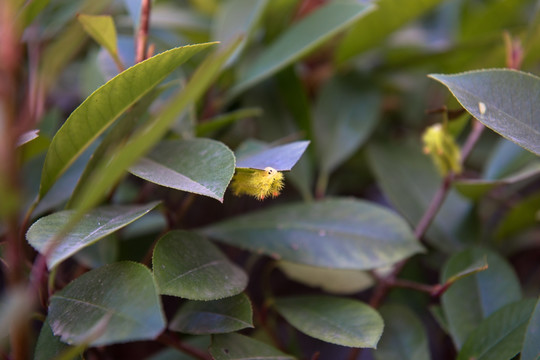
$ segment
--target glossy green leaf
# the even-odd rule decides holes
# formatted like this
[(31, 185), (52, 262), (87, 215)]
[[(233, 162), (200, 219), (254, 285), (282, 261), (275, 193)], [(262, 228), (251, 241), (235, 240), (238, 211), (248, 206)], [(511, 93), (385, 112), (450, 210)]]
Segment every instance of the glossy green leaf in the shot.
[(540, 97), (540, 79), (530, 74), (513, 70), (503, 69), (495, 69), (491, 70), (482, 70), (452, 75), (433, 74), (429, 76), (447, 86), (454, 96), (467, 111), (486, 126), (503, 136), (535, 154), (540, 156), (540, 123), (537, 116), (540, 112), (540, 106), (536, 100)]
[(238, 217), (203, 228), (202, 232), (223, 242), (259, 253), (265, 253), (275, 258), (315, 266), (346, 269), (371, 269), (391, 264), (408, 257), (423, 250), (422, 246), (417, 242), (407, 224), (393, 212), (373, 203), (358, 200), (334, 198), (312, 203), (293, 204), (280, 206)]
[(240, 294), (235, 296), (223, 299), (211, 301), (188, 301), (184, 303), (169, 324), (169, 329), (176, 331), (195, 335), (210, 334), (227, 333), (253, 327), (252, 318), (252, 309), (251, 304), (248, 298), (245, 294)]
[(342, 269), (335, 269), (316, 267), (295, 263), (284, 261), (278, 261), (278, 268), (285, 273), (288, 278), (306, 285), (319, 288), (326, 292), (334, 294), (354, 294), (371, 287), (375, 282), (372, 276), (366, 271)]
[(98, 164), (94, 173), (81, 191), (81, 195), (74, 205), (82, 212), (94, 206), (104, 197), (106, 193), (124, 174), (125, 170), (131, 166), (157, 143), (177, 118), (190, 104), (199, 99), (218, 75), (223, 65), (235, 48), (237, 41), (228, 48), (222, 52), (215, 53), (209, 56), (197, 69), (186, 86), (176, 95), (174, 95), (158, 114), (149, 121), (124, 144), (120, 144), (112, 153), (111, 158), (104, 159)]
[(61, 211), (44, 217), (35, 222), (29, 229), (26, 235), (28, 242), (39, 252), (47, 255), (47, 264), (49, 268), (53, 267), (80, 250), (94, 243), (108, 235), (128, 225), (146, 214), (158, 205), (157, 201), (149, 204), (140, 206), (132, 205), (113, 205), (100, 207), (93, 210), (86, 214), (80, 222), (63, 237), (57, 238), (61, 233), (63, 228), (70, 222), (74, 215), (74, 210)]
[(231, 150), (221, 142), (208, 139), (194, 139), (190, 140), (168, 140), (160, 143), (147, 155), (129, 169), (131, 173), (146, 180), (163, 186), (207, 196), (222, 202), (225, 191), (235, 171), (235, 157)]
[[(393, 206), (412, 224), (416, 226), (428, 207), (442, 180), (428, 156), (423, 153), (418, 143), (409, 143), (405, 144), (395, 143), (373, 144), (368, 147), (368, 159), (377, 181), (383, 192)], [(433, 222), (428, 229), (426, 236), (428, 242), (440, 250), (447, 252), (452, 252), (463, 248), (466, 239), (459, 235), (458, 231), (463, 224), (470, 210), (471, 206), (467, 201), (454, 191), (450, 190), (443, 204)]]
[(377, 6), (375, 10), (356, 22), (344, 38), (339, 47), (336, 56), (338, 62), (342, 62), (373, 47), (381, 45), (382, 41), (391, 33), (416, 18), (420, 16), (438, 4), (443, 0), (408, 0), (405, 5), (401, 0), (380, 0), (376, 2)]
[(289, 323), (300, 331), (308, 335), (327, 342), (345, 346), (367, 348), (376, 348), (383, 331), (383, 319), (373, 308), (359, 301), (350, 299), (325, 296), (296, 296), (276, 299), (275, 308)]
[[(71, 349), (73, 349), (73, 347), (61, 341), (59, 337), (55, 336), (54, 335), (50, 326), (47, 318), (41, 328), (34, 353), (34, 360), (42, 360), (59, 359), (57, 358)], [(83, 359), (82, 354), (79, 355), (72, 358), (73, 359)]]
[(78, 14), (77, 18), (87, 33), (99, 44), (104, 47), (115, 60), (118, 60), (117, 35), (115, 25), (112, 17), (108, 15), (92, 15)]
[(421, 321), (414, 312), (407, 307), (402, 305), (385, 305), (380, 309), (380, 313), (384, 321), (384, 331), (374, 355), (376, 360), (430, 360), (430, 356), (427, 336), (425, 328)]
[(538, 360), (540, 357), (540, 297), (537, 302), (534, 310), (528, 322), (527, 328), (525, 332), (525, 335), (521, 352), (521, 360)]
[(300, 158), (305, 151), (310, 142), (311, 141), (297, 141), (295, 142), (270, 148), (265, 148), (237, 156), (236, 167), (243, 168), (264, 169), (269, 166), (279, 171), (290, 171)]
[(267, 78), (296, 61), (325, 42), (335, 35), (349, 26), (360, 17), (364, 16), (374, 9), (372, 5), (359, 3), (351, 1), (331, 2), (319, 8), (292, 26), (274, 42), (257, 58), (240, 78), (238, 82), (231, 91), (233, 97), (257, 83)]
[(39, 195), (43, 197), (62, 173), (72, 164), (79, 155), (125, 111), (145, 94), (162, 81), (175, 69), (196, 53), (212, 45), (212, 43), (187, 46), (173, 49), (157, 55), (130, 68), (121, 73), (98, 89), (83, 102), (70, 116), (58, 131), (53, 139), (48, 152), (43, 169)]
[(314, 129), (316, 137), (316, 146), (319, 160), (323, 172), (330, 173), (356, 151), (369, 136), (373, 130), (378, 119), (379, 109), (381, 102), (381, 97), (375, 89), (368, 89), (357, 79), (352, 75), (334, 78), (326, 83), (320, 92), (314, 112)]
[(470, 267), (486, 257), (489, 268), (485, 271), (480, 272), (455, 282), (441, 297), (442, 306), (447, 320), (450, 333), (455, 344), (459, 350), (469, 335), (484, 319), (505, 305), (521, 299), (521, 288), (517, 277), (510, 265), (499, 255), (491, 250), (480, 248), (472, 248), (456, 254), (450, 258), (443, 268), (441, 283), (445, 282), (453, 276)]
[(97, 327), (105, 325), (90, 345), (97, 346), (139, 340), (150, 340), (155, 338), (165, 329), (165, 322), (155, 284), (151, 272), (143, 265), (131, 262), (119, 262), (90, 271), (77, 278), (60, 291), (56, 293), (51, 297), (48, 317), (54, 334), (61, 337), (62, 341), (69, 343), (78, 343), (83, 341), (88, 332)]
[(242, 360), (249, 359), (272, 360), (294, 360), (294, 357), (286, 354), (275, 348), (262, 342), (249, 337), (234, 333), (228, 334), (216, 335), (212, 336), (212, 343), (209, 349), (212, 356), (215, 360)]
[(240, 293), (245, 289), (248, 279), (243, 270), (228, 260), (214, 244), (195, 233), (184, 231), (171, 231), (161, 238), (154, 249), (153, 260), (154, 275), (161, 294), (176, 296), (194, 300), (215, 300), (236, 295)]
[(475, 330), (471, 332), (458, 355), (457, 360), (508, 360), (512, 359), (520, 352), (528, 323), (534, 309), (535, 301), (532, 299), (528, 299), (506, 305), (495, 312), (483, 321), (480, 324)]

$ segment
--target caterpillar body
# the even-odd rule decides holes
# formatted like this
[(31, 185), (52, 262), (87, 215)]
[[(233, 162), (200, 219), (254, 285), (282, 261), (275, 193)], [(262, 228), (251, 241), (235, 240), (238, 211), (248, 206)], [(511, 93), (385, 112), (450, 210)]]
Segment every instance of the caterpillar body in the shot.
[(278, 197), (284, 186), (284, 177), (282, 173), (271, 167), (267, 167), (263, 170), (247, 168), (237, 168), (234, 176), (232, 180), (231, 187), (234, 195), (238, 196), (245, 195), (253, 196), (258, 200), (263, 200), (268, 197)]

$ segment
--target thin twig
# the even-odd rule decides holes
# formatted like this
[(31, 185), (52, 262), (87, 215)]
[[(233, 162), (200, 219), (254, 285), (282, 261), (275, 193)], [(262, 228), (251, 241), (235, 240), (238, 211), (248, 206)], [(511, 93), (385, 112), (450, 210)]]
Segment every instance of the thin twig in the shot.
[(462, 148), (461, 155), (461, 161), (462, 165), (469, 156), (484, 130), (485, 126), (480, 122), (475, 119), (472, 119), (473, 123), (471, 132), (466, 140), (466, 141)]
[(151, 5), (151, 0), (143, 0), (141, 6), (141, 10), (140, 23), (137, 35), (136, 44), (136, 62), (138, 63), (146, 59), (147, 55), (147, 42), (148, 38), (149, 24)]
[[(439, 210), (451, 187), (452, 182), (455, 175), (451, 173), (444, 177), (442, 182), (414, 231), (416, 238), (420, 240), (422, 239)], [(378, 308), (392, 287), (395, 286), (403, 285), (404, 280), (397, 280), (397, 277), (407, 262), (407, 258), (395, 264), (391, 273), (385, 277), (381, 278), (377, 285), (369, 302), (372, 307)], [(484, 129), (484, 125), (474, 119), (472, 129), (467, 138), (461, 152), (461, 163), (465, 161), (472, 151)], [(446, 290), (448, 286), (435, 285), (430, 291), (431, 296), (439, 296)], [(349, 354), (348, 360), (355, 360), (358, 356), (360, 352), (360, 348), (353, 348)], [(413, 286), (418, 290), (421, 283)], [(410, 283), (405, 282), (408, 286)], [(426, 286), (423, 290), (427, 290)]]
[(172, 347), (182, 352), (190, 355), (198, 359), (203, 360), (213, 360), (210, 354), (192, 346), (181, 341), (177, 338), (175, 334), (167, 330), (161, 334), (156, 340), (164, 344)]

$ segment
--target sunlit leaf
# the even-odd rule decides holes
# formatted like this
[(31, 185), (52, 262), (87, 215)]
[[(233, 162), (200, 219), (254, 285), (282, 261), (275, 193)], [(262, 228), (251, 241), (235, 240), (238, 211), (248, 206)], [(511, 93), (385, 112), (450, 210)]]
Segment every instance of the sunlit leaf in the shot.
[(144, 95), (163, 80), (175, 69), (196, 53), (212, 45), (212, 43), (187, 46), (173, 49), (155, 56), (124, 71), (98, 89), (83, 102), (70, 116), (56, 134), (52, 141), (44, 164), (39, 196), (43, 197), (58, 178), (93, 141), (111, 125), (119, 116)]
[(474, 71), (453, 75), (433, 74), (429, 76), (447, 86), (460, 103), (468, 112), (485, 125), (501, 135), (535, 154), (540, 156), (540, 122), (538, 121), (540, 112), (540, 105), (537, 100), (540, 96), (540, 79), (532, 74), (506, 69), (495, 69)]

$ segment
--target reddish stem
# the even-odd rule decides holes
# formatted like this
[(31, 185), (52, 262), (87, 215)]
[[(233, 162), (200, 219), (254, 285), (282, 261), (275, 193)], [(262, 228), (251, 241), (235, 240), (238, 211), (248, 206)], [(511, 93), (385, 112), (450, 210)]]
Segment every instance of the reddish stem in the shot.
[(148, 38), (149, 24), (151, 5), (151, 0), (143, 0), (141, 6), (141, 12), (139, 29), (137, 34), (136, 45), (136, 62), (139, 63), (147, 58), (147, 42)]
[(164, 344), (172, 347), (182, 352), (190, 355), (198, 359), (203, 360), (213, 360), (210, 354), (192, 346), (181, 341), (177, 337), (174, 333), (167, 330), (160, 335), (156, 340)]

